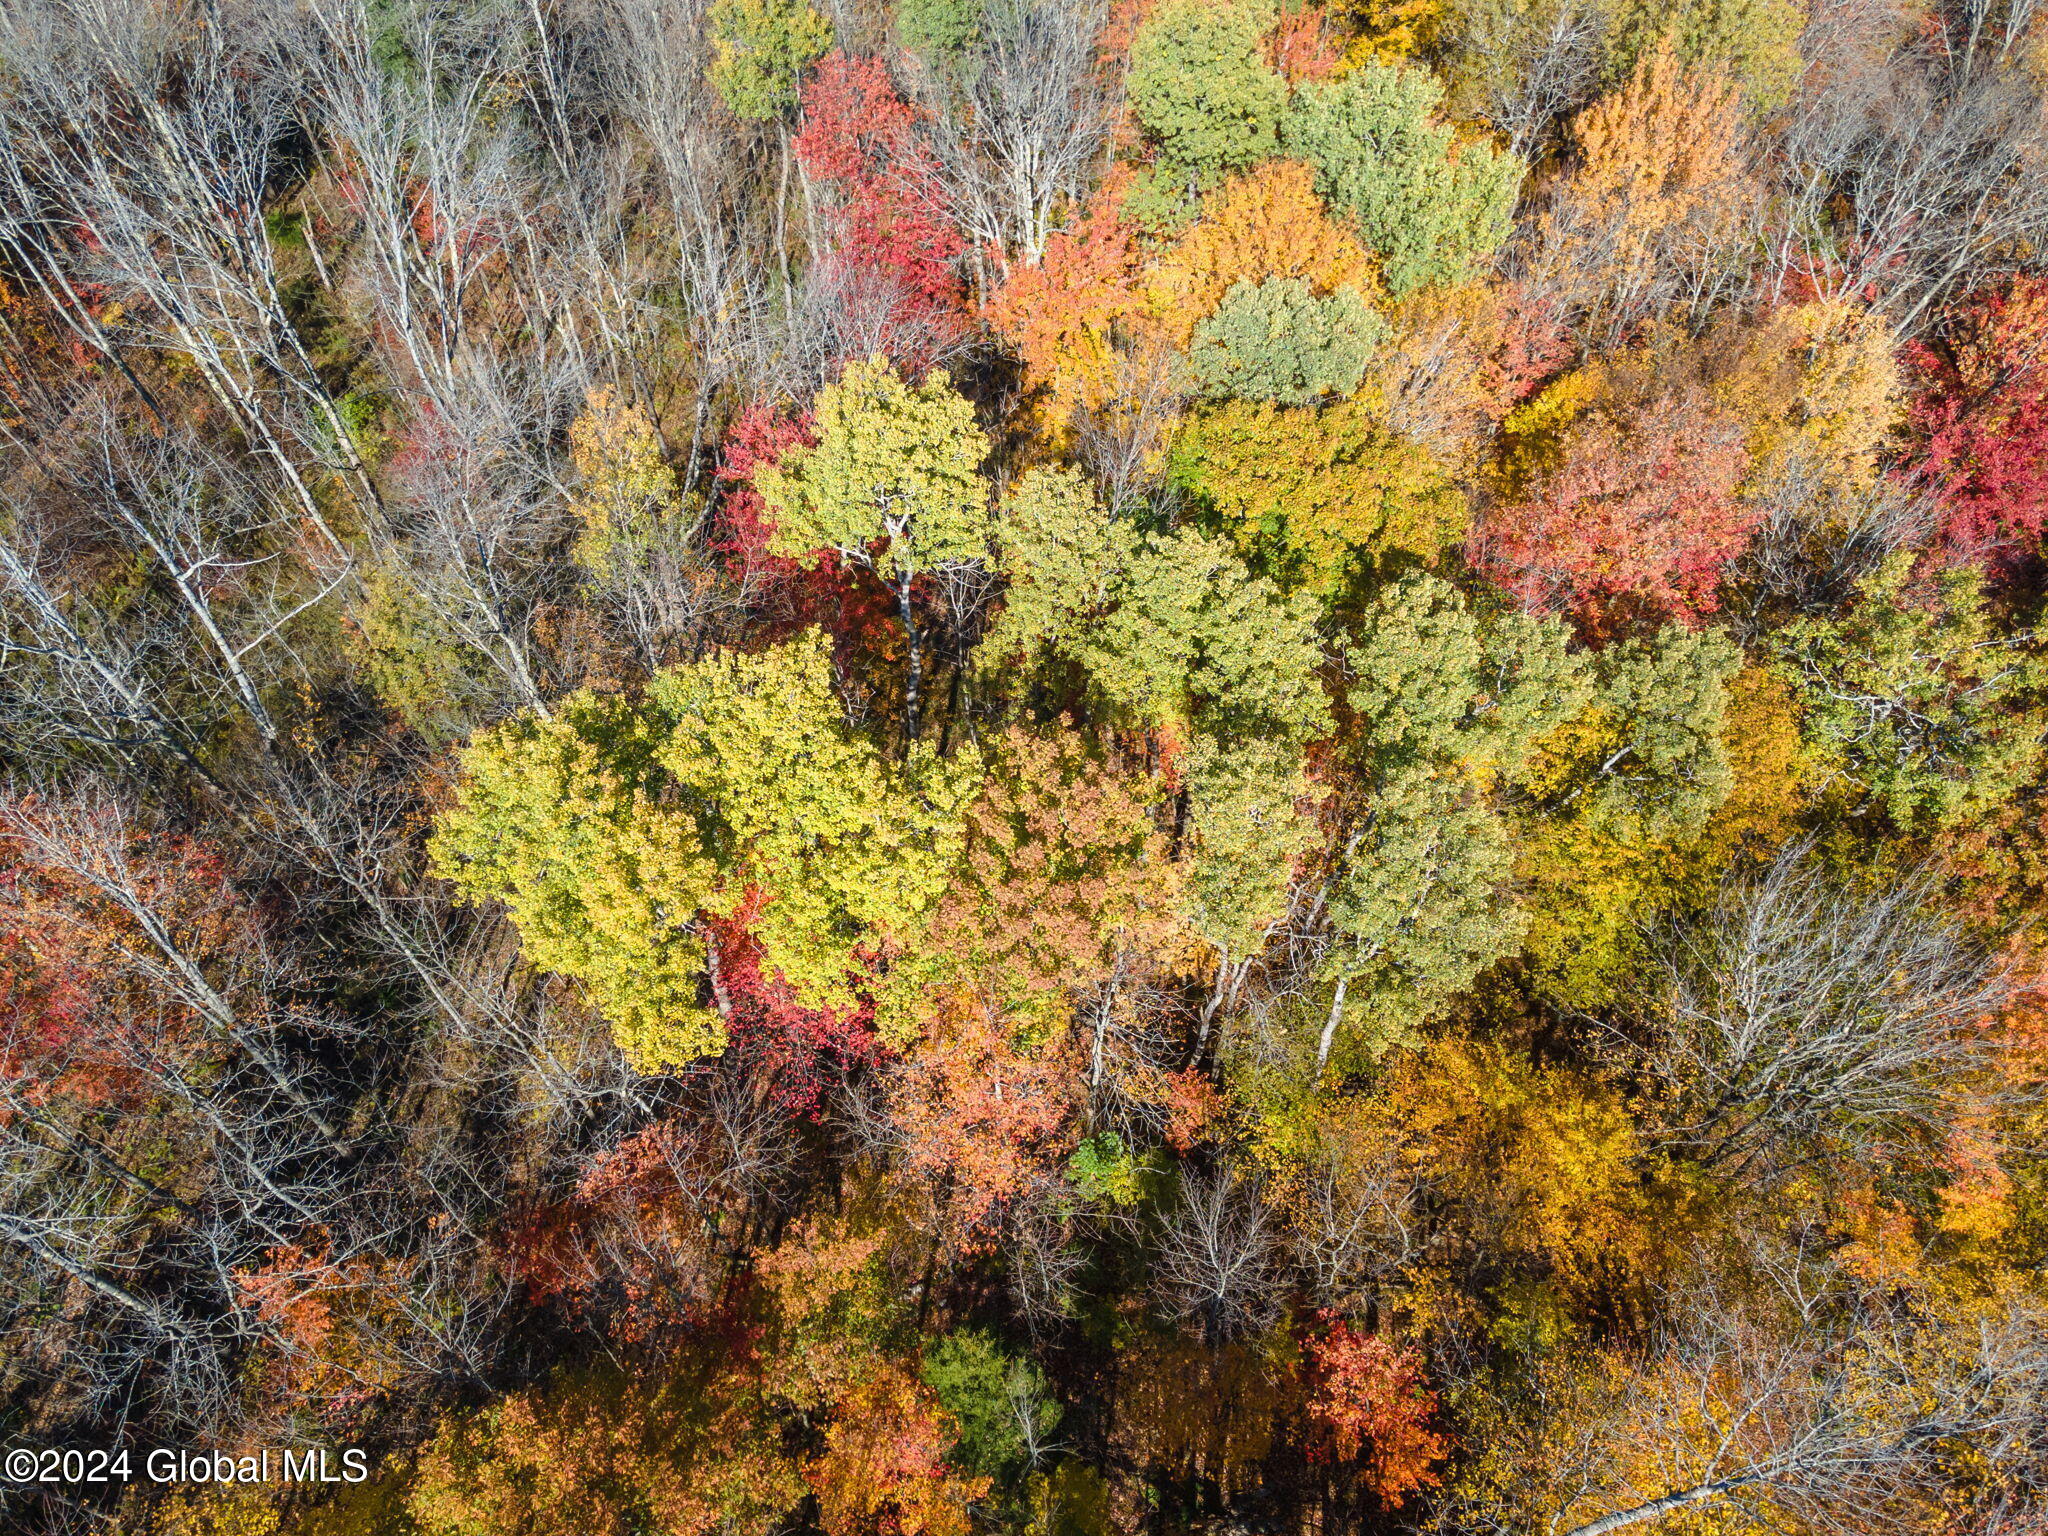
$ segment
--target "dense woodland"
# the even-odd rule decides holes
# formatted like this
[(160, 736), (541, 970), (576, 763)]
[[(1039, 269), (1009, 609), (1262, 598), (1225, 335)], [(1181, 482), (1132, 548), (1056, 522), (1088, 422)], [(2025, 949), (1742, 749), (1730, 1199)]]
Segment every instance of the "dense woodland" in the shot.
[(15, 1484), (3, 1517), (22, 1531), (167, 1536), (1062, 1536), (1412, 1532), (1451, 1536), (2033, 1536), (2048, 1526), (2048, 560), (2048, 23), (2029, 0), (647, 0), (0, 0), (0, 1415), (6, 1446), (365, 1451), (361, 1485)]

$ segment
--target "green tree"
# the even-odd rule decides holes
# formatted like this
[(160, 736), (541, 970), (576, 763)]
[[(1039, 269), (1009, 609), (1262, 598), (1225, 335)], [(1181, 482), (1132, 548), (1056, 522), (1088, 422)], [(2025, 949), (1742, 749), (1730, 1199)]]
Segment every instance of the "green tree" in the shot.
[(1314, 673), (1321, 655), (1311, 606), (1248, 571), (1228, 546), (1190, 530), (1142, 537), (1110, 517), (1084, 479), (1068, 469), (1027, 474), (1006, 504), (1001, 539), (1009, 586), (1004, 612), (992, 633), (990, 645), (1008, 653), (1044, 644), (1082, 665), (1114, 708), (1148, 723), (1179, 731), (1199, 719), (1201, 729), (1228, 736), (1275, 733), (1295, 741), (1310, 739), (1327, 725), (1327, 709)]
[(642, 1071), (677, 1066), (723, 1048), (723, 1021), (699, 997), (720, 991), (703, 918), (734, 913), (752, 890), (767, 896), (755, 930), (766, 960), (812, 1006), (851, 1006), (856, 946), (879, 947), (914, 932), (942, 894), (963, 846), (962, 814), (981, 771), (972, 753), (946, 763), (924, 748), (896, 766), (846, 727), (831, 688), (830, 646), (816, 634), (757, 655), (724, 654), (656, 674), (644, 706), (588, 693), (573, 694), (548, 721), (525, 715), (481, 734), (463, 754), (455, 804), (442, 816), (429, 848), (433, 866), (467, 901), (503, 901), (532, 965), (577, 979), (610, 1022), (621, 1048)]
[(1341, 1026), (1347, 1024), (1373, 1048), (1384, 1048), (1520, 943), (1527, 921), (1508, 895), (1514, 856), (1506, 825), (1488, 797), (1489, 787), (1518, 773), (1537, 741), (1582, 710), (1593, 692), (1586, 661), (1568, 653), (1561, 623), (1512, 614), (1485, 625), (1449, 583), (1417, 572), (1387, 587), (1367, 611), (1347, 652), (1346, 708), (1355, 719), (1344, 763), (1361, 794), (1356, 823), (1332, 874), (1326, 908), (1336, 937), (1321, 973), (1334, 991), (1317, 1046), (1317, 1066), (1326, 1066)]
[(1548, 736), (1520, 777), (1531, 804), (1546, 816), (1574, 819), (1596, 832), (1635, 844), (1696, 833), (1728, 796), (1733, 783), (1728, 753), (1722, 738), (1730, 682), (1741, 668), (1741, 651), (1724, 632), (1667, 626), (1652, 637), (1631, 639), (1597, 652), (1590, 663), (1595, 688), (1590, 706)]
[(1762, 115), (1786, 104), (1804, 67), (1798, 51), (1799, 36), (1806, 23), (1806, 9), (1794, 0), (1679, 0), (1676, 5), (1643, 0), (1627, 0), (1614, 11), (1607, 42), (1606, 78), (1614, 85), (1624, 81), (1640, 60), (1668, 36), (1682, 64), (1723, 68), (1740, 86), (1751, 111)]
[(2044, 717), (2037, 700), (2048, 670), (2031, 648), (2031, 636), (2001, 636), (1994, 630), (1975, 569), (1944, 571), (1924, 598), (1913, 591), (1913, 556), (1902, 552), (1861, 583), (1846, 613), (1799, 619), (1784, 630), (1776, 645), (1781, 666), (1803, 694), (1805, 738), (1823, 761), (1905, 832), (1951, 827), (2011, 794), (2034, 764)]
[(1270, 5), (1244, 0), (1163, 0), (1133, 39), (1126, 91), (1134, 116), (1158, 148), (1161, 167), (1172, 179), (1195, 189), (1212, 185), (1227, 173), (1247, 169), (1274, 154), (1287, 93), (1285, 82), (1266, 64), (1259, 41), (1273, 18)]
[(707, 12), (714, 55), (708, 79), (733, 114), (748, 121), (768, 121), (787, 117), (797, 107), (800, 72), (831, 48), (831, 25), (804, 0), (716, 0)]
[(1138, 547), (1133, 531), (1113, 518), (1084, 475), (1062, 467), (1028, 471), (1005, 498), (998, 532), (999, 560), (1007, 579), (1004, 607), (986, 642), (991, 651), (1005, 655), (1043, 645), (1070, 649), (1081, 641), (1091, 617), (1107, 608)]
[(1319, 193), (1332, 211), (1350, 220), (1365, 244), (1382, 255), (1384, 282), (1396, 298), (1423, 286), (1461, 282), (1506, 239), (1524, 166), (1519, 157), (1482, 142), (1458, 143), (1454, 128), (1435, 120), (1443, 92), (1434, 76), (1418, 67), (1368, 63), (1340, 80), (1307, 82), (1296, 91), (1283, 127), (1285, 149), (1314, 165)]
[(1314, 843), (1314, 825), (1299, 815), (1296, 803), (1311, 793), (1298, 746), (1284, 740), (1255, 739), (1228, 745), (1210, 736), (1198, 736), (1185, 759), (1193, 857), (1187, 882), (1188, 913), (1192, 928), (1227, 960), (1240, 960), (1260, 949), (1269, 927), (1284, 914), (1295, 865)]
[(1260, 736), (1300, 742), (1319, 734), (1327, 723), (1327, 706), (1314, 674), (1321, 654), (1311, 605), (1247, 571), (1228, 546), (1190, 530), (1146, 538), (1113, 588), (1113, 607), (1089, 626), (1070, 650), (1113, 702), (1150, 723), (1177, 729), (1189, 726), (1231, 740)]
[(1361, 395), (1324, 406), (1289, 407), (1235, 399), (1192, 412), (1173, 442), (1168, 472), (1179, 486), (1207, 502), (1241, 548), (1314, 593), (1339, 590), (1358, 565), (1399, 550), (1432, 559), (1464, 533), (1469, 513), (1463, 496), (1445, 469), (1430, 453), (1388, 427), (1374, 399)]
[(1569, 632), (1559, 619), (1516, 613), (1498, 615), (1489, 624), (1473, 613), (1457, 588), (1434, 576), (1413, 572), (1386, 587), (1358, 622), (1357, 637), (1347, 648), (1347, 704), (1357, 720), (1357, 754), (1362, 772), (1379, 779), (1422, 765), (1456, 763), (1480, 781), (1517, 775), (1538, 741), (1580, 712), (1591, 699), (1593, 686), (1586, 657), (1568, 651)]
[(902, 46), (924, 57), (930, 63), (942, 65), (955, 63), (980, 43), (983, 7), (978, 0), (897, 0), (895, 11), (896, 32)]
[(916, 386), (907, 385), (887, 360), (879, 356), (848, 366), (840, 381), (821, 390), (814, 410), (817, 446), (796, 446), (756, 473), (753, 484), (777, 522), (768, 548), (791, 557), (829, 549), (849, 561), (876, 568), (895, 588), (908, 651), (905, 714), (907, 736), (917, 737), (922, 660), (921, 639), (913, 608), (912, 585), (917, 574), (988, 559), (995, 534), (990, 488), (981, 471), (990, 443), (974, 421), (973, 408), (938, 371)]
[(441, 818), (429, 848), (433, 868), (469, 902), (502, 901), (532, 965), (579, 980), (636, 1066), (649, 1072), (719, 1051), (725, 1040), (718, 1019), (698, 1002), (706, 955), (698, 919), (707, 912), (727, 912), (739, 893), (722, 890), (721, 861), (689, 807), (669, 801), (659, 757), (660, 724), (621, 699), (580, 692), (564, 700), (551, 720), (525, 714), (481, 734), (463, 752), (455, 803)]
[(921, 1375), (957, 1427), (958, 1439), (952, 1457), (967, 1471), (1007, 1484), (1038, 1459), (1063, 1414), (1041, 1369), (1027, 1357), (1011, 1354), (980, 1330), (964, 1330), (936, 1338), (925, 1346)]
[(1341, 287), (1327, 297), (1317, 297), (1305, 280), (1278, 276), (1261, 282), (1239, 281), (1228, 290), (1217, 310), (1196, 326), (1189, 362), (1197, 382), (1212, 398), (1235, 398), (1297, 407), (1333, 396), (1348, 396), (1358, 388), (1368, 363), (1387, 333), (1385, 323), (1353, 287)]
[(1515, 859), (1506, 828), (1468, 780), (1415, 771), (1397, 775), (1377, 790), (1328, 897), (1328, 914), (1337, 939), (1323, 965), (1323, 978), (1334, 983), (1333, 999), (1317, 1046), (1317, 1068), (1326, 1066), (1340, 1025), (1349, 1022), (1378, 1049), (1407, 1039), (1406, 1026), (1421, 1022), (1486, 967), (1516, 950), (1528, 922), (1507, 894)]

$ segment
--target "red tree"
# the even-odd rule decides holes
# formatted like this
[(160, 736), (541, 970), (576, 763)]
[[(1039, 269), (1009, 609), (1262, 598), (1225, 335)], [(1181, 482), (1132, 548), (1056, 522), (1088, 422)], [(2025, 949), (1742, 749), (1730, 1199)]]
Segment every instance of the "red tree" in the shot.
[(929, 151), (916, 139), (914, 110), (897, 93), (881, 60), (834, 51), (803, 85), (803, 126), (793, 145), (804, 173), (829, 194), (823, 231), (830, 249), (815, 254), (840, 303), (840, 326), (854, 353), (884, 352), (912, 371), (922, 370), (960, 346), (968, 334), (968, 316), (957, 261), (966, 246), (946, 212), (943, 194)]
[(1911, 410), (1912, 424), (1925, 437), (1925, 471), (1947, 489), (1950, 509), (1941, 529), (1941, 539), (1954, 557), (1982, 561), (2007, 572), (2036, 555), (2044, 521), (2048, 521), (2048, 279), (2020, 276), (2003, 289), (1974, 296), (1950, 311), (1928, 342), (1911, 344), (1907, 361), (1924, 385)]
[(1313, 1390), (1308, 1405), (1311, 1417), (1328, 1436), (1324, 1452), (1344, 1461), (1361, 1460), (1363, 1484), (1389, 1508), (1400, 1508), (1408, 1494), (1441, 1481), (1432, 1464), (1444, 1457), (1449, 1443), (1426, 1426), (1438, 1408), (1435, 1396), (1422, 1385), (1422, 1359), (1415, 1348), (1394, 1346), (1376, 1335), (1358, 1333), (1340, 1320), (1322, 1338), (1309, 1340), (1306, 1346)]
[(1747, 544), (1761, 514), (1739, 502), (1733, 492), (1747, 464), (1740, 427), (1717, 414), (1695, 391), (1660, 398), (1624, 421), (1597, 410), (1572, 432), (1556, 468), (1539, 477), (1530, 498), (1497, 508), (1475, 528), (1468, 552), (1474, 564), (1531, 608), (1569, 613), (1582, 627), (1597, 634), (1628, 613), (1695, 623), (1716, 606), (1715, 588), (1725, 567)]

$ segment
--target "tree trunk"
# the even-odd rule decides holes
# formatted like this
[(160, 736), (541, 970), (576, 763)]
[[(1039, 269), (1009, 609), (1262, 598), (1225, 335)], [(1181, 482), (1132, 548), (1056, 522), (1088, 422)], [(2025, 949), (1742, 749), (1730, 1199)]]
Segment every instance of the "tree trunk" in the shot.
[(1566, 1532), (1562, 1536), (1600, 1536), (1644, 1521), (1656, 1519), (1680, 1509), (1720, 1497), (1745, 1486), (1766, 1481), (1775, 1474), (1771, 1472), (1757, 1472), (1677, 1491), (1639, 1505), (1610, 1514)]
[(907, 653), (905, 714), (906, 748), (918, 737), (922, 657), (912, 600), (913, 573), (905, 568), (899, 576), (897, 586), (900, 614), (906, 637)]

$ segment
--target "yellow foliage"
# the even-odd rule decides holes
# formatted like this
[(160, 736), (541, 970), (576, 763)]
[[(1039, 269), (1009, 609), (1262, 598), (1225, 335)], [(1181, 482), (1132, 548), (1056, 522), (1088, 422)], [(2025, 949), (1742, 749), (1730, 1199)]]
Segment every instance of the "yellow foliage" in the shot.
[[(1577, 1006), (1599, 1006), (1611, 999), (1613, 987), (1627, 970), (1641, 917), (1656, 910), (1706, 902), (1736, 859), (1767, 857), (1795, 834), (1812, 772), (1800, 735), (1797, 702), (1784, 680), (1766, 669), (1748, 668), (1733, 678), (1722, 736), (1732, 768), (1732, 791), (1696, 837), (1637, 846), (1574, 823), (1539, 828), (1524, 845), (1517, 872), (1533, 889), (1527, 950), (1554, 995)], [(1536, 760), (1528, 784), (1540, 798), (1564, 789), (1568, 766), (1605, 739), (1603, 714), (1595, 707), (1559, 730)]]
[(1491, 1042), (1447, 1038), (1404, 1060), (1388, 1090), (1401, 1131), (1446, 1196), (1463, 1207), (1460, 1228), (1491, 1252), (1542, 1267), (1568, 1289), (1582, 1290), (1637, 1266), (1646, 1237), (1643, 1188), (1635, 1165), (1641, 1151), (1628, 1110), (1611, 1088), (1580, 1073), (1534, 1065), (1521, 1055)]
[(1327, 407), (1286, 407), (1236, 400), (1189, 418), (1173, 448), (1174, 471), (1188, 486), (1201, 492), (1230, 523), (1240, 545), (1273, 544), (1302, 567), (1301, 578), (1313, 589), (1337, 586), (1354, 552), (1372, 557), (1399, 550), (1430, 560), (1463, 534), (1468, 508), (1444, 470), (1427, 451), (1387, 428), (1369, 396), (1363, 394)]
[(1554, 467), (1561, 459), (1568, 430), (1581, 414), (1603, 396), (1608, 372), (1599, 362), (1593, 362), (1564, 374), (1507, 415), (1502, 424), (1503, 446), (1496, 468), (1500, 495), (1507, 499), (1520, 499), (1542, 473)]
[(1415, 55), (1438, 41), (1451, 8), (1444, 0), (1348, 0), (1339, 10), (1359, 31), (1346, 53), (1344, 63), (1347, 70), (1368, 63), (1394, 64)]
[(678, 510), (679, 498), (674, 476), (664, 460), (654, 422), (642, 406), (620, 398), (608, 385), (588, 392), (585, 411), (570, 426), (571, 461), (582, 481), (570, 501), (581, 527), (574, 556), (584, 568), (600, 576), (609, 574), (634, 545), (643, 543), (658, 522)]
[(1877, 480), (1879, 452), (1899, 419), (1904, 394), (1888, 326), (1859, 306), (1841, 299), (1782, 307), (1744, 338), (1726, 374), (1714, 385), (1717, 398), (1749, 428), (1754, 484), (1764, 488), (1794, 469), (1805, 468), (1844, 488), (1865, 488)]
[(280, 1516), (259, 1488), (178, 1490), (132, 1524), (124, 1517), (116, 1528), (124, 1536), (273, 1536), (280, 1528)]

